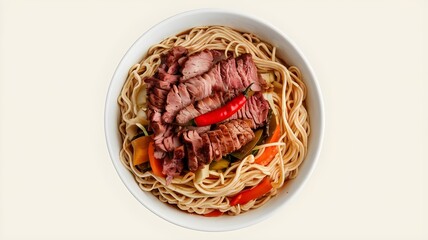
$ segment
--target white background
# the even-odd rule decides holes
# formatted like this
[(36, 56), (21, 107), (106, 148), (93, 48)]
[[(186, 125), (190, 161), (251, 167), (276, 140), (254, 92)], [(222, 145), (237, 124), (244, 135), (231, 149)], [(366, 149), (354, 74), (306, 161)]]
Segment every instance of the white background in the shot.
[[(427, 67), (427, 55), (428, 3), (423, 1), (258, 1), (218, 0), (206, 2), (200, 1), (141, 1), (137, 0), (117, 1), (21, 1), (0, 1), (0, 239), (263, 239), (428, 239), (428, 160)], [(223, 233), (206, 233), (189, 230), (170, 224), (145, 209), (127, 190), (115, 171), (107, 152), (103, 129), (104, 100), (112, 74), (124, 53), (139, 36), (156, 23), (176, 13), (202, 7), (216, 7), (237, 9), (263, 18), (279, 28), (293, 39), (309, 59), (317, 75), (325, 100), (326, 125), (325, 140), (317, 168), (305, 187), (288, 205), (264, 222), (241, 230)]]

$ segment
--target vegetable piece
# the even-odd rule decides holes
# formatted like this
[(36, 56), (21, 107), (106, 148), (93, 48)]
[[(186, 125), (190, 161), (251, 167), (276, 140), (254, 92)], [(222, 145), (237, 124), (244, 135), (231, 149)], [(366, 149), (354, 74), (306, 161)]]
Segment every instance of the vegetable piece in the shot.
[(272, 136), (274, 131), (275, 131), (277, 125), (277, 121), (276, 117), (273, 112), (271, 108), (270, 110), (269, 108), (268, 117), (269, 124), (266, 125), (266, 130), (265, 134), (268, 135), (265, 137), (269, 137)]
[[(273, 159), (278, 152), (278, 146), (272, 146), (270, 147), (266, 147), (263, 153), (256, 159), (255, 158), (255, 163), (265, 166), (269, 164)], [(279, 125), (277, 125), (272, 135), (268, 141), (267, 143), (273, 143), (278, 141), (281, 135), (281, 130)]]
[(273, 72), (269, 72), (265, 73), (262, 73), (261, 76), (268, 84), (269, 87), (273, 87), (275, 92), (280, 93), (281, 93), (283, 85), (277, 81), (275, 81), (275, 73)]
[(230, 154), (233, 156), (241, 160), (245, 158), (246, 156), (250, 154), (252, 150), (256, 145), (259, 141), (263, 133), (263, 131), (264, 130), (260, 129), (254, 132), (255, 136), (250, 142), (245, 145), (240, 149)]
[(264, 73), (260, 74), (261, 76), (267, 83), (272, 84), (273, 84), (273, 83), (275, 80), (275, 76), (273, 72), (266, 72), (268, 73)]
[(279, 115), (278, 111), (275, 107), (275, 104), (273, 98), (272, 92), (264, 92), (263, 95), (264, 99), (269, 103), (270, 110), (272, 110), (273, 114), (273, 116), (277, 116)]
[(163, 167), (163, 161), (160, 159), (156, 159), (154, 155), (154, 151), (155, 147), (154, 145), (154, 141), (150, 141), (148, 148), (148, 152), (150, 164), (152, 170), (155, 175), (160, 177), (164, 177), (166, 176), (162, 173)]
[(146, 162), (144, 163), (143, 163), (139, 165), (136, 166), (136, 168), (142, 172), (145, 172), (151, 170), (150, 162)]
[(204, 214), (205, 217), (218, 217), (223, 215), (223, 211), (222, 213), (221, 211), (217, 209), (215, 210), (214, 210), (211, 212)]
[(208, 165), (204, 165), (204, 167), (200, 169), (198, 169), (195, 173), (195, 183), (199, 183), (203, 181), (203, 180), (209, 176), (209, 165), (207, 164)]
[(151, 140), (151, 137), (147, 136), (143, 136), (135, 139), (131, 142), (133, 149), (133, 165), (135, 166), (149, 161), (148, 148), (149, 144)]
[(191, 124), (195, 126), (206, 126), (220, 122), (225, 120), (231, 116), (244, 106), (247, 100), (247, 94), (251, 87), (253, 83), (251, 83), (243, 92), (236, 97), (234, 98), (223, 106), (207, 113), (201, 115), (195, 118), (191, 121)]
[(259, 150), (257, 149), (258, 150), (254, 150), (250, 153), (254, 156), (256, 156)]
[(271, 179), (267, 176), (256, 186), (250, 189), (247, 189), (242, 191), (230, 199), (230, 206), (234, 206), (238, 204), (242, 205), (247, 203), (250, 201), (261, 197), (267, 193), (272, 189)]
[(145, 127), (143, 127), (145, 126), (139, 123), (136, 123), (136, 124), (143, 132), (145, 136), (148, 136), (149, 135)]
[(230, 163), (231, 162), (223, 158), (217, 161), (212, 161), (210, 165), (209, 164), (209, 169), (212, 170), (220, 170), (224, 169), (228, 167)]
[(149, 123), (148, 118), (147, 120), (147, 115), (146, 111), (142, 108), (139, 110), (138, 110), (137, 114), (134, 119), (130, 119), (128, 126), (136, 126), (133, 124), (139, 123), (143, 125), (148, 125)]

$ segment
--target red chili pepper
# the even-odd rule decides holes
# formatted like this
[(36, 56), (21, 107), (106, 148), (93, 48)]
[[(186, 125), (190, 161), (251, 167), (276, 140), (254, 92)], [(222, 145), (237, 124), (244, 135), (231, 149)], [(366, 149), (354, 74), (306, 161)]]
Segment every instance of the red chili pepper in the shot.
[(217, 209), (215, 210), (214, 210), (211, 212), (204, 214), (205, 217), (218, 217), (223, 215), (223, 211), (222, 213), (221, 211)]
[(201, 115), (193, 119), (192, 124), (192, 125), (201, 126), (206, 126), (220, 122), (225, 120), (231, 116), (244, 106), (247, 100), (247, 93), (253, 83), (251, 83), (243, 92), (220, 108), (214, 110), (207, 113)]
[(230, 206), (234, 206), (238, 204), (245, 204), (252, 200), (256, 199), (264, 195), (269, 192), (272, 188), (272, 186), (271, 181), (269, 177), (265, 177), (258, 185), (250, 189), (247, 189), (242, 191), (230, 199)]

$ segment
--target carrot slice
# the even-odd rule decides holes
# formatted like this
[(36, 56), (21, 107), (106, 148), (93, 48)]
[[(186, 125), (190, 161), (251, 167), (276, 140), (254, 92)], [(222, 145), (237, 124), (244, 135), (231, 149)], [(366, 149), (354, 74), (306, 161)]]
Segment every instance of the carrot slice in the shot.
[(131, 143), (133, 148), (133, 165), (139, 165), (141, 164), (149, 161), (148, 148), (151, 138), (150, 136), (144, 136), (133, 140)]
[(242, 197), (242, 192), (239, 193), (230, 199), (230, 203), (228, 203), (232, 206), (236, 206), (235, 205), (239, 204), (240, 201)]
[[(271, 162), (278, 152), (278, 146), (273, 146), (269, 147), (266, 147), (264, 151), (261, 156), (258, 157), (255, 161), (255, 163), (265, 166), (267, 165)], [(277, 125), (271, 137), (268, 142), (269, 143), (279, 142), (278, 141), (281, 135), (281, 130), (279, 125)]]
[(236, 195), (231, 199), (229, 205), (234, 206), (238, 204), (242, 205), (247, 203), (252, 200), (259, 198), (269, 192), (272, 188), (271, 179), (267, 176), (256, 186), (250, 189), (247, 189), (242, 191)]
[(215, 210), (214, 210), (211, 212), (204, 214), (205, 217), (218, 217), (223, 215), (223, 211), (222, 213), (221, 211), (217, 209)]
[(154, 149), (155, 149), (154, 145), (154, 141), (150, 141), (148, 148), (148, 153), (150, 164), (152, 170), (155, 175), (160, 177), (164, 177), (166, 176), (162, 173), (163, 167), (163, 161), (160, 159), (156, 159), (154, 155)]

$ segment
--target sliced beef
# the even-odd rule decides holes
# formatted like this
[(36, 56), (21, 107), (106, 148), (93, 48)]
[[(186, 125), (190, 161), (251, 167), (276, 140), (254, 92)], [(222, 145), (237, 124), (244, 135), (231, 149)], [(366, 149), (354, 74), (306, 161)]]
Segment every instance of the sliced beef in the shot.
[(225, 142), (225, 138), (221, 130), (217, 129), (214, 130), (209, 132), (214, 135), (218, 140), (218, 141), (220, 148), (221, 152), (220, 150), (222, 156), (227, 154), (226, 153), (228, 152), (227, 149)]
[(186, 156), (185, 155), (184, 145), (180, 145), (179, 147), (175, 148), (173, 158), (178, 159), (182, 159)]
[(214, 160), (218, 160), (223, 156), (235, 151), (239, 149), (254, 138), (254, 134), (250, 126), (252, 121), (236, 119), (238, 120), (232, 120), (226, 123), (220, 124), (217, 129), (200, 134), (193, 130), (183, 133), (183, 138), (186, 144), (189, 170), (193, 172)]
[(154, 135), (153, 139), (154, 139), (155, 142), (160, 139), (162, 139), (163, 142), (163, 139), (167, 137), (172, 136), (174, 132), (173, 131), (173, 126), (164, 124), (164, 123), (159, 122), (157, 125), (162, 127), (160, 129), (163, 131), (157, 131), (158, 133)]
[(194, 130), (199, 134), (206, 132), (210, 130), (211, 126), (196, 127), (194, 126), (187, 126), (186, 129), (189, 130)]
[(166, 175), (166, 180), (167, 184), (169, 184), (175, 176), (179, 176), (181, 173), (184, 167), (183, 161), (182, 161), (185, 156), (184, 144), (174, 149), (173, 158), (164, 157), (162, 173)]
[(251, 120), (253, 129), (257, 128), (266, 124), (269, 109), (269, 105), (268, 103), (260, 92), (257, 93), (256, 93), (251, 97), (250, 97), (243, 107), (236, 113), (226, 120), (227, 121), (234, 119), (246, 119)]
[(186, 56), (188, 52), (189, 51), (185, 48), (180, 46), (175, 46), (177, 47), (172, 48), (167, 54), (162, 57), (162, 62), (165, 63), (168, 68), (174, 68), (174, 67), (178, 62), (179, 64), (179, 59)]
[(203, 143), (202, 139), (199, 135), (195, 130), (190, 130), (192, 131), (188, 131), (183, 134), (183, 139), (185, 143), (187, 151), (188, 159), (188, 167), (190, 171), (195, 172), (198, 168), (202, 157), (201, 154), (200, 150), (202, 147)]
[(191, 98), (188, 91), (187, 92), (186, 85), (180, 85), (176, 88), (178, 89), (178, 93), (181, 98), (182, 103), (183, 105), (187, 105), (192, 102)]
[(226, 123), (225, 123), (229, 130), (230, 130), (236, 135), (238, 140), (240, 144), (240, 146), (243, 146), (245, 143), (246, 136), (244, 134), (233, 122), (228, 122)]
[(210, 71), (203, 75), (197, 77), (195, 77), (201, 81), (209, 82), (211, 86), (211, 90), (209, 94), (203, 97), (194, 99), (197, 101), (202, 99), (205, 97), (209, 96), (212, 92), (217, 91), (224, 91), (228, 90), (228, 86), (224, 84), (224, 83), (221, 77), (221, 66), (220, 64), (216, 64)]
[(165, 90), (169, 92), (169, 91), (171, 88), (170, 84), (169, 82), (161, 81), (161, 80), (154, 77), (150, 77), (145, 79), (145, 83), (147, 84), (147, 89), (150, 91), (151, 88), (156, 87)]
[(213, 94), (203, 99), (180, 110), (176, 117), (176, 122), (181, 125), (188, 123), (192, 119), (198, 116), (219, 108), (234, 97), (236, 95), (233, 93), (214, 92)]
[(237, 134), (240, 132), (238, 132), (233, 128), (228, 125), (232, 123), (228, 122), (224, 124), (225, 125), (232, 139), (233, 147), (233, 151), (235, 151), (241, 148), (242, 145), (241, 144), (239, 140)]
[[(170, 139), (166, 140), (167, 145), (164, 144), (166, 139), (173, 136), (174, 132), (173, 133), (174, 130), (172, 126), (163, 124), (164, 123), (156, 123), (157, 126), (164, 126), (164, 131), (159, 131), (154, 134), (154, 139), (153, 137), (155, 148), (156, 146), (156, 150), (161, 150), (165, 152), (168, 152), (168, 149), (171, 149), (171, 146), (168, 144), (174, 144), (173, 141), (173, 139)], [(155, 128), (153, 128), (153, 129), (155, 133)]]
[[(239, 149), (250, 141), (255, 137), (254, 133), (251, 128), (251, 121), (247, 120), (236, 119), (222, 124), (218, 126), (221, 130), (222, 128), (222, 133), (223, 133), (227, 132), (225, 130), (224, 132), (225, 126), (228, 131), (230, 136), (232, 137), (232, 142), (234, 147), (235, 148), (231, 151), (226, 152), (229, 153), (235, 151)], [(233, 137), (234, 135), (236, 138), (235, 140)], [(222, 155), (225, 155), (224, 151)]]
[(193, 104), (190, 105), (180, 110), (176, 117), (176, 122), (179, 124), (184, 125), (188, 123), (191, 119), (193, 119), (201, 114), (195, 107)]
[(238, 133), (239, 131), (238, 138), (242, 146), (243, 146), (248, 143), (247, 139), (252, 139), (256, 136), (255, 135), (250, 126), (251, 125), (249, 120), (245, 120), (239, 123), (235, 121), (230, 121), (230, 124), (231, 122)]
[(187, 135), (189, 131), (195, 131), (199, 136), (203, 133), (210, 131), (211, 127), (212, 126), (195, 127), (197, 126), (177, 126), (175, 129), (175, 136), (178, 136), (181, 142), (183, 143), (184, 136), (186, 133)]
[(164, 112), (164, 108), (167, 96), (168, 93), (171, 88), (171, 84), (163, 81), (157, 78), (148, 78), (144, 81), (148, 84), (147, 90), (148, 92), (148, 116), (149, 120), (154, 121), (159, 121), (162, 119), (160, 118), (156, 119), (151, 115), (155, 112), (160, 113)]
[(218, 108), (225, 104), (237, 95), (233, 92), (215, 92), (210, 96), (205, 98), (195, 103), (196, 107), (200, 113), (201, 114), (203, 114), (209, 112)]
[(242, 111), (243, 119), (247, 119), (252, 120), (253, 124), (253, 126), (256, 126), (254, 120), (253, 122), (251, 111), (249, 105), (251, 104), (245, 104), (242, 109), (239, 109)]
[(151, 104), (151, 105), (156, 107), (156, 109), (162, 109), (164, 106), (164, 100), (160, 97), (155, 94), (150, 94), (149, 97), (149, 104)]
[(161, 99), (164, 100), (166, 99), (167, 95), (170, 92), (163, 89), (157, 87), (153, 87), (155, 88), (152, 88), (152, 93)]
[(213, 62), (216, 63), (220, 61), (225, 59), (226, 58), (224, 53), (223, 51), (215, 50), (210, 50), (213, 56)]
[(242, 81), (244, 87), (248, 86), (252, 83), (254, 83), (252, 87), (251, 87), (253, 91), (260, 91), (261, 89), (261, 85), (265, 85), (266, 84), (263, 79), (264, 78), (259, 77), (258, 73), (257, 72), (257, 68), (252, 58), (251, 54), (243, 54), (236, 58), (237, 71)]
[(203, 51), (198, 52), (189, 56), (187, 60), (184, 64), (184, 66), (181, 72), (183, 76), (182, 76), (180, 80), (183, 81), (202, 74), (206, 72), (212, 68), (214, 64), (215, 57), (213, 53), (218, 51), (203, 50)]
[(249, 127), (246, 123), (245, 125), (247, 126), (244, 126), (240, 124), (235, 124), (235, 128), (237, 128), (240, 133), (244, 135), (245, 138), (253, 138), (255, 137), (254, 133), (251, 129), (251, 127)]
[(171, 89), (166, 101), (166, 111), (163, 117), (164, 121), (172, 122), (180, 110), (195, 102), (208, 97), (215, 91), (226, 92), (232, 92), (237, 93), (242, 91), (253, 82), (252, 90), (260, 92), (263, 79), (258, 77), (256, 65), (254, 63), (250, 54), (244, 54), (235, 59), (231, 58), (224, 60), (217, 64), (207, 72), (202, 75), (196, 76), (187, 80), (186, 82), (177, 84), (179, 87), (183, 85), (186, 87), (181, 87), (182, 91), (189, 96), (189, 101), (182, 102), (176, 89)]
[(163, 160), (163, 172), (167, 177), (167, 185), (171, 182), (174, 177), (181, 174), (186, 163), (190, 171), (194, 172), (214, 160), (219, 160), (223, 156), (239, 149), (254, 138), (253, 128), (258, 127), (266, 123), (269, 106), (261, 94), (256, 94), (247, 101), (246, 105), (226, 122), (219, 124), (215, 129), (211, 130), (211, 126), (201, 127), (180, 126), (174, 123), (183, 124), (200, 115), (221, 107), (249, 85), (254, 82), (253, 90), (260, 90), (264, 83), (257, 73), (257, 69), (250, 54), (244, 54), (237, 58), (224, 59), (224, 54), (218, 51), (206, 50), (188, 56), (188, 50), (182, 47), (175, 47), (161, 57), (161, 63), (155, 75), (146, 79), (148, 96), (148, 118), (150, 122), (150, 130), (154, 131), (155, 157)]
[(180, 141), (178, 136), (176, 135), (172, 135), (164, 138), (162, 143), (168, 153), (169, 152), (174, 151), (175, 149), (181, 145), (182, 145)]
[[(224, 91), (225, 87), (222, 81), (219, 64), (218, 64), (208, 72), (200, 76), (194, 77), (188, 80), (184, 83), (180, 83), (177, 88), (182, 91), (179, 96), (178, 90), (171, 89), (167, 97), (166, 104), (166, 112), (164, 113), (163, 120), (167, 122), (172, 122), (175, 118), (178, 112), (182, 109), (197, 101), (201, 100), (206, 97), (210, 96), (213, 91)], [(189, 96), (190, 102), (182, 102), (180, 95), (184, 95)]]
[(218, 160), (222, 158), (222, 152), (221, 143), (219, 139), (214, 131), (211, 131), (206, 134), (210, 137), (209, 138), (211, 143), (212, 151), (214, 155), (213, 161), (214, 160)]
[(234, 58), (230, 58), (226, 61), (221, 61), (221, 69), (220, 67), (221, 72), (221, 76), (224, 84), (232, 88), (233, 89), (240, 90), (244, 88), (243, 82), (238, 74), (236, 66), (236, 62)]
[(245, 127), (246, 130), (251, 132), (253, 136), (254, 132), (250, 129), (252, 128), (252, 121), (247, 119), (243, 120), (240, 120), (240, 122), (241, 126)]
[[(155, 76), (145, 79), (148, 86), (147, 88), (148, 92), (148, 118), (150, 121), (150, 130), (153, 130), (154, 134), (155, 149), (158, 156), (165, 156), (167, 151), (173, 151), (179, 144), (178, 137), (173, 137), (173, 127), (166, 124), (161, 117), (165, 111), (168, 96), (171, 92), (171, 88), (175, 92), (180, 92), (175, 85), (180, 77), (178, 74), (179, 66), (178, 60), (187, 56), (187, 49), (183, 47), (174, 47), (161, 57), (161, 63)], [(182, 99), (186, 100), (186, 95), (177, 95)]]
[(178, 62), (175, 62), (174, 64), (169, 67), (167, 73), (173, 75), (173, 76), (177, 76), (178, 75), (174, 75), (178, 73), (179, 69), (180, 66)]
[[(152, 121), (150, 127), (151, 125), (151, 129), (155, 132), (158, 133), (165, 132), (168, 126), (168, 125), (165, 124), (160, 121)], [(159, 114), (160, 115), (158, 112), (156, 112), (152, 115), (154, 116)], [(158, 135), (157, 133), (156, 135)]]
[(179, 75), (174, 75), (167, 72), (161, 68), (159, 68), (158, 71), (157, 75), (159, 79), (165, 82), (167, 82), (171, 84), (173, 84), (177, 83), (178, 79), (179, 79)]
[(245, 139), (241, 142), (242, 146), (243, 146), (253, 139), (255, 136), (255, 135), (252, 129), (251, 130), (252, 122), (249, 120), (233, 120), (228, 122), (233, 125), (235, 129), (235, 131), (239, 132), (241, 140), (243, 138)]
[[(155, 143), (155, 145), (160, 144), (162, 144), (165, 138), (173, 135), (173, 127), (160, 122), (159, 123), (155, 123), (155, 126), (160, 128), (158, 129), (162, 131), (155, 131), (158, 133), (154, 134), (153, 139)], [(157, 128), (153, 128), (154, 132), (156, 129)]]
[(188, 58), (187, 56), (182, 56), (184, 57), (181, 57), (178, 61), (179, 66), (182, 68), (184, 67), (184, 65)]
[(162, 117), (163, 121), (167, 122), (168, 123), (172, 123), (174, 119), (177, 112), (190, 104), (191, 104), (192, 100), (191, 99), (188, 91), (186, 85), (182, 84), (177, 85), (179, 86), (174, 85), (170, 91), (167, 96), (166, 105), (165, 109), (166, 111)]
[(203, 133), (199, 136), (202, 138), (202, 142), (203, 142), (202, 146), (200, 149), (200, 154), (201, 158), (200, 159), (200, 163), (202, 163), (202, 165), (209, 164), (214, 158), (214, 156), (211, 144), (210, 139), (207, 133)]
[(235, 149), (235, 148), (232, 137), (229, 132), (226, 126), (222, 124), (217, 127), (220, 131), (221, 129), (221, 142), (225, 151), (222, 151), (224, 155), (224, 153), (230, 153), (236, 150)]
[(202, 99), (210, 95), (213, 91), (214, 85), (216, 85), (218, 79), (222, 79), (219, 75), (214, 73), (211, 70), (209, 73), (189, 79), (188, 81), (183, 84), (185, 84), (190, 96), (193, 101), (191, 103)]
[(154, 155), (155, 158), (158, 159), (164, 159), (166, 155), (166, 152), (161, 150), (155, 150)]
[(253, 95), (249, 100), (248, 104), (248, 108), (252, 116), (252, 120), (253, 120), (257, 127), (259, 127), (265, 124), (266, 123), (269, 110), (269, 105), (267, 101), (266, 101), (261, 93), (260, 93)]
[[(181, 96), (181, 95), (188, 96), (188, 93), (185, 85), (179, 85), (178, 87), (174, 85), (170, 91), (167, 96), (167, 106), (165, 107), (166, 111), (170, 111), (171, 112), (175, 111), (184, 105), (188, 106), (187, 105), (191, 102), (190, 101), (186, 102), (183, 102), (183, 100), (186, 101), (186, 99), (182, 99)], [(181, 91), (185, 91), (185, 93), (179, 93), (180, 89)]]
[(195, 103), (196, 108), (200, 114), (202, 114), (218, 108), (221, 107), (223, 102), (224, 102), (223, 97), (223, 93), (221, 92), (216, 92), (211, 95)]
[(178, 111), (187, 106), (192, 102), (190, 98), (189, 93), (187, 90), (186, 85), (179, 84), (178, 87), (174, 85), (170, 92), (168, 93), (167, 98), (165, 110), (166, 110), (165, 114), (162, 117), (163, 121), (167, 122), (168, 123), (172, 123), (175, 117), (175, 115)]

